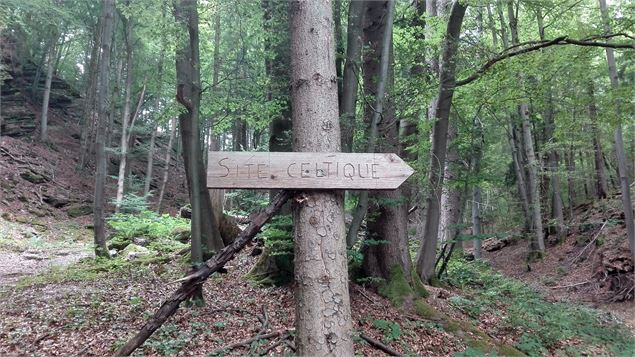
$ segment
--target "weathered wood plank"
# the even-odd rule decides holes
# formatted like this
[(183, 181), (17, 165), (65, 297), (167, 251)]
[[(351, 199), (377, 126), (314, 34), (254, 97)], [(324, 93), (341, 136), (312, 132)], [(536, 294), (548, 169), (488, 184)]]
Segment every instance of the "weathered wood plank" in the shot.
[(396, 154), (384, 153), (326, 153), (304, 152), (209, 152), (207, 179), (207, 188), (284, 189), (346, 189), (377, 190), (396, 189), (415, 171)]

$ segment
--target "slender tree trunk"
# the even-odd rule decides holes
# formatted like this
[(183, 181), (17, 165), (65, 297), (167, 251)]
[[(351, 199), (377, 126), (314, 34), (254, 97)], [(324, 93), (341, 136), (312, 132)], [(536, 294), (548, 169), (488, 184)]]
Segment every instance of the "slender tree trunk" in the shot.
[[(340, 193), (324, 191), (306, 191), (296, 194), (294, 210), (295, 237), (296, 319), (296, 338), (297, 354), (301, 356), (353, 356), (352, 327), (348, 283), (343, 201)], [(335, 46), (333, 34), (331, 1), (292, 1), (289, 6), (291, 42), (291, 91), (294, 144), (294, 151), (339, 152), (341, 143), (338, 113), (337, 80), (335, 66)]]
[(106, 173), (105, 137), (106, 125), (108, 118), (108, 106), (107, 99), (109, 95), (109, 79), (110, 53), (113, 33), (115, 0), (103, 0), (101, 19), (103, 26), (101, 45), (101, 56), (99, 64), (99, 78), (98, 123), (96, 135), (96, 162), (95, 187), (93, 207), (94, 215), (94, 232), (95, 252), (96, 256), (106, 257), (109, 256), (108, 250), (106, 244), (104, 215), (105, 205), (104, 193)]
[(484, 141), (483, 130), (480, 118), (475, 117), (473, 127), (474, 142), (472, 152), (472, 177), (477, 180), (473, 187), (472, 194), (472, 209), (471, 213), (472, 225), (472, 235), (475, 236), (473, 240), (473, 247), (474, 257), (477, 259), (481, 258), (481, 238), (479, 237), (482, 233), (481, 222), (481, 205), (482, 201), (480, 184), (481, 164), (483, 153), (483, 147)]
[(440, 205), (441, 189), (443, 185), (443, 169), (446, 161), (447, 137), (451, 102), (454, 92), (456, 63), (455, 58), (458, 47), (458, 41), (467, 5), (460, 1), (455, 1), (452, 6), (444, 41), (438, 97), (435, 112), (435, 122), (433, 128), (433, 138), (430, 159), (430, 171), (425, 204), (426, 210), (426, 216), (421, 239), (422, 243), (417, 254), (416, 265), (417, 272), (424, 281), (428, 281), (434, 277), (434, 272), (440, 213)]
[(123, 199), (124, 191), (125, 174), (126, 168), (128, 149), (128, 123), (130, 116), (133, 79), (133, 54), (131, 42), (132, 40), (132, 28), (131, 19), (126, 19), (126, 49), (127, 53), (126, 60), (126, 76), (123, 113), (121, 121), (122, 125), (120, 143), (120, 151), (119, 170), (117, 183), (116, 202), (115, 212), (119, 212), (121, 204)]
[(58, 36), (54, 34), (53, 39), (47, 55), (47, 72), (45, 82), (45, 86), (42, 101), (41, 113), (40, 128), (40, 140), (44, 142), (48, 141), (48, 121), (49, 101), (51, 89), (52, 80), (54, 71), (54, 62), (56, 54)]
[[(614, 133), (615, 147), (617, 159), (624, 216), (633, 262), (635, 262), (635, 224), (630, 189), (630, 181), (628, 177), (628, 170), (623, 140), (621, 116), (621, 110), (619, 100), (615, 104), (616, 117), (618, 120)], [(615, 90), (619, 90), (619, 82), (613, 48), (605, 48), (611, 86)], [(604, 25), (604, 32), (608, 35), (611, 31), (608, 10), (606, 0), (599, 0), (600, 7), (602, 18)]]
[(144, 189), (143, 196), (147, 199), (148, 195), (150, 192), (150, 188), (153, 176), (153, 161), (155, 141), (156, 136), (157, 132), (157, 128), (153, 127), (150, 140), (148, 151), (147, 160), (146, 173), (144, 185)]
[[(192, 262), (195, 267), (203, 261), (203, 257), (210, 256), (224, 247), (222, 240), (211, 205), (209, 194), (206, 187), (206, 177), (201, 152), (200, 133), (199, 129), (200, 83), (198, 21), (197, 0), (181, 0), (174, 4), (174, 15), (183, 32), (189, 33), (189, 39), (177, 49), (176, 63), (177, 81), (177, 101), (187, 109), (179, 115), (183, 156), (192, 207), (191, 229), (192, 233)], [(193, 296), (194, 300), (202, 299), (202, 291), (198, 290)]]
[(456, 129), (452, 123), (449, 123), (448, 130), (448, 142), (447, 153), (444, 171), (444, 186), (442, 190), (440, 205), (440, 213), (438, 239), (439, 243), (445, 243), (451, 234), (458, 219), (457, 215), (459, 211), (460, 197), (460, 188), (456, 187), (456, 181), (458, 178), (458, 163), (459, 159), (457, 149), (454, 142), (457, 134)]
[(158, 201), (157, 206), (157, 210), (159, 213), (161, 212), (162, 204), (166, 186), (169, 176), (169, 171), (172, 154), (173, 146), (174, 138), (175, 140), (177, 122), (176, 118), (172, 118), (170, 122), (171, 129), (170, 130), (170, 135), (167, 148), (164, 163), (165, 161), (165, 166), (163, 172)]
[(608, 185), (603, 156), (603, 151), (600, 138), (597, 115), (597, 109), (595, 104), (594, 89), (593, 83), (589, 83), (588, 90), (589, 99), (588, 112), (591, 121), (592, 131), (592, 140), (594, 151), (594, 157), (596, 180), (596, 193), (598, 199), (603, 199), (607, 197), (608, 189)]
[[(374, 93), (375, 103), (373, 108), (367, 108), (365, 117), (369, 118), (367, 152), (375, 152), (379, 128), (379, 121), (383, 115), (386, 122), (383, 126), (390, 129), (390, 121), (396, 129), (394, 114), (392, 118), (385, 118), (384, 107), (389, 71), (392, 40), (392, 23), (394, 16), (393, 1), (383, 2), (367, 2), (366, 18), (367, 22), (364, 28), (365, 41), (372, 50), (375, 55), (368, 56), (364, 63), (364, 90), (370, 96)], [(347, 246), (352, 246), (356, 241), (361, 224), (368, 210), (369, 196), (368, 191), (360, 191), (358, 202), (347, 235)], [(396, 137), (399, 133), (395, 133), (388, 136)], [(386, 22), (381, 22), (384, 17)]]
[(100, 53), (99, 51), (102, 34), (102, 25), (100, 21), (98, 21), (94, 33), (92, 44), (92, 48), (90, 56), (90, 60), (87, 64), (88, 69), (84, 107), (83, 110), (83, 114), (80, 120), (81, 133), (80, 134), (80, 156), (78, 166), (77, 168), (81, 170), (85, 168), (89, 151), (88, 139), (91, 128), (94, 124), (95, 98), (96, 96), (98, 72), (97, 67), (99, 60)]
[(341, 103), (340, 108), (340, 118), (342, 130), (342, 150), (345, 152), (352, 152), (353, 136), (355, 128), (355, 122), (358, 85), (358, 75), (360, 68), (363, 32), (362, 27), (364, 15), (365, 1), (350, 1), (348, 18), (346, 61), (344, 68)]
[(569, 153), (565, 152), (565, 159), (567, 166), (567, 172), (568, 194), (569, 218), (570, 220), (573, 216), (573, 211), (577, 200), (576, 185), (575, 174), (576, 176), (575, 156), (575, 152), (572, 148), (567, 152)]
[[(539, 184), (538, 173), (538, 164), (534, 149), (534, 141), (532, 133), (529, 111), (529, 105), (525, 102), (521, 102), (518, 109), (522, 122), (522, 128), (523, 148), (527, 161), (528, 181), (528, 196), (530, 204), (532, 223), (532, 227), (534, 237), (532, 241), (532, 249), (541, 253), (545, 251), (544, 236), (542, 222)], [(508, 13), (510, 29), (512, 41), (512, 45), (519, 45), (519, 40), (517, 26), (517, 20), (514, 14), (513, 2), (508, 2)], [(519, 76), (522, 81), (522, 75)]]

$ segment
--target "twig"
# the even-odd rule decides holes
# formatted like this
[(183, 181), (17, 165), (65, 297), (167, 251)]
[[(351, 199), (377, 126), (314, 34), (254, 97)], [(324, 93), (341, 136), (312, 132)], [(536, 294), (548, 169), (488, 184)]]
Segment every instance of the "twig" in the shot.
[(592, 280), (588, 280), (590, 281), (585, 281), (580, 283), (572, 284), (568, 285), (558, 286), (551, 287), (551, 289), (556, 289), (567, 288), (574, 287), (587, 284), (593, 282)]
[(607, 224), (608, 220), (605, 220), (605, 221), (598, 232), (596, 234), (592, 240), (584, 247), (576, 257), (572, 260), (571, 265), (575, 263), (583, 254), (586, 249), (593, 243), (594, 243), (605, 226)]
[(19, 163), (25, 164), (31, 167), (30, 163), (26, 161), (19, 159), (12, 155), (9, 151), (4, 148), (0, 147), (0, 152), (8, 156), (16, 162)]
[[(261, 351), (257, 354), (261, 356), (266, 356), (268, 353), (269, 352), (278, 346), (285, 343), (290, 336), (291, 338), (291, 335), (289, 334), (285, 334), (275, 343), (268, 347), (262, 351)], [(292, 350), (295, 351), (295, 349)]]
[(368, 342), (371, 346), (384, 352), (391, 356), (405, 356), (388, 346), (379, 341), (372, 338), (362, 333), (358, 336)]

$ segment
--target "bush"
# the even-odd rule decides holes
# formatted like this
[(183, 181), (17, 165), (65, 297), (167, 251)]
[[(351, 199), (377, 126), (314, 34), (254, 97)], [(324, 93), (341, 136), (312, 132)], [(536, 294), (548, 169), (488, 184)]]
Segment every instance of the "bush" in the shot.
[(120, 213), (111, 216), (107, 221), (113, 231), (110, 237), (109, 246), (112, 249), (122, 250), (136, 238), (143, 238), (147, 240), (147, 245), (149, 249), (169, 253), (179, 251), (188, 245), (178, 241), (180, 240), (185, 232), (189, 231), (190, 224), (189, 220), (171, 216), (167, 214), (160, 215), (152, 211), (145, 210), (136, 214)]

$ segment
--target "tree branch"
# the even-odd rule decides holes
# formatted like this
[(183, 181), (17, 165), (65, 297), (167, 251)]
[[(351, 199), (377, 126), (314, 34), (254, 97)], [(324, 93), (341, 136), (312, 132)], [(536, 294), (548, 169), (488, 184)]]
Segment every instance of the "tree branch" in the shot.
[[(568, 38), (568, 36), (563, 36), (547, 41), (531, 41), (505, 49), (497, 56), (489, 60), (478, 69), (475, 73), (464, 79), (457, 81), (455, 85), (457, 87), (469, 84), (478, 79), (497, 63), (506, 59), (552, 46), (557, 45), (571, 45), (623, 49), (635, 49), (635, 44), (600, 42), (594, 41), (598, 39), (608, 39), (620, 36), (632, 39), (633, 37), (627, 34), (621, 33), (613, 34), (599, 36), (594, 36), (580, 40)], [(525, 47), (511, 51), (512, 49), (521, 47), (530, 44), (530, 46)]]

